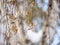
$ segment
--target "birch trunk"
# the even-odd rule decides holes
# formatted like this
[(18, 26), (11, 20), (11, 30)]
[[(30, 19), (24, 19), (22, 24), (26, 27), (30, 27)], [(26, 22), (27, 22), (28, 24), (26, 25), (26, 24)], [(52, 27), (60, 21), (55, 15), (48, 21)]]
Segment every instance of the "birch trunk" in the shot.
[(53, 1), (50, 0), (49, 4), (50, 2), (48, 10), (48, 15), (46, 16), (46, 20), (44, 24), (43, 31), (44, 29), (43, 34), (43, 38), (42, 36), (43, 41), (42, 39), (42, 45), (50, 45), (54, 35), (56, 33), (56, 29), (58, 17), (58, 8), (56, 0), (51, 0)]

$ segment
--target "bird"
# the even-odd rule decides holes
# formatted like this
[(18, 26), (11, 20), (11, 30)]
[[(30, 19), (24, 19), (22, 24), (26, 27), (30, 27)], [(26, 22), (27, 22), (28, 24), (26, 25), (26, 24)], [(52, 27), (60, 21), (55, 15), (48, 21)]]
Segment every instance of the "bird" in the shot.
[(39, 32), (34, 32), (31, 30), (27, 30), (26, 34), (29, 40), (33, 43), (37, 43), (41, 40), (42, 36), (42, 32), (43, 33), (41, 29)]

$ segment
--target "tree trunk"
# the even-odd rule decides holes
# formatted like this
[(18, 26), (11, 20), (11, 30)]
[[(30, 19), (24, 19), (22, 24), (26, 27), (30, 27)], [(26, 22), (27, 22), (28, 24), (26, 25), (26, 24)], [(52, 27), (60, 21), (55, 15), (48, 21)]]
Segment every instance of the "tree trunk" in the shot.
[(54, 34), (56, 33), (56, 29), (58, 17), (58, 11), (57, 13), (58, 8), (56, 0), (51, 0), (53, 1), (50, 0), (49, 2), (48, 15), (47, 14), (46, 18), (43, 28), (44, 31), (43, 31), (42, 44), (43, 45), (50, 45), (53, 39)]

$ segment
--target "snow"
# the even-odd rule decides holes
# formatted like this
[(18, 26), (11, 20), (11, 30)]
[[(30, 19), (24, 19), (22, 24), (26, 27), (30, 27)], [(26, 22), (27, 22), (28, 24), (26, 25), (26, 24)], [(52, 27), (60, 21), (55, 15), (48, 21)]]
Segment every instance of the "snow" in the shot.
[[(57, 32), (54, 37), (53, 43), (51, 45), (57, 45), (58, 43), (60, 43), (60, 27), (58, 26), (56, 27), (56, 31)], [(59, 45), (60, 45), (60, 44)]]
[[(41, 28), (41, 24), (44, 20), (38, 17), (33, 19), (34, 26), (33, 27), (29, 27), (24, 21), (24, 28), (26, 31), (26, 37), (33, 43), (37, 43), (41, 40), (42, 36), (42, 32), (43, 32)], [(35, 29), (37, 32), (34, 32)]]
[(33, 32), (32, 30), (28, 30), (27, 32), (27, 36), (29, 40), (33, 43), (37, 43), (41, 40), (42, 36), (42, 30), (41, 30), (38, 32)]
[(6, 27), (2, 24), (0, 24), (1, 25), (0, 28), (0, 43), (5, 43), (4, 40), (4, 34), (6, 31)]
[[(32, 43), (36, 43), (40, 41), (42, 37), (42, 28), (41, 30), (39, 24), (42, 23), (38, 21), (42, 21), (43, 23), (43, 21), (39, 19), (35, 19), (34, 22), (36, 30), (39, 30), (39, 32), (37, 32), (31, 31), (34, 29), (28, 30), (26, 29), (30, 29), (29, 28), (24, 22), (24, 29), (27, 30), (26, 35), (27, 33), (27, 36)], [(54, 37), (53, 41), (51, 45), (55, 45), (59, 44), (60, 45), (59, 42), (60, 44), (60, 27), (58, 25), (56, 28), (56, 32), (57, 32), (54, 36)], [(48, 7), (48, 0), (45, 0), (43, 5), (41, 2), (41, 0), (36, 0), (37, 4), (40, 9), (41, 7), (44, 12), (47, 11)], [(5, 33), (5, 28), (7, 27), (3, 26), (3, 23), (0, 27), (0, 31), (3, 33)], [(0, 42), (3, 43), (4, 43), (4, 35), (2, 34), (0, 34)], [(13, 8), (14, 11), (13, 7), (14, 6), (8, 5), (7, 5), (11, 14)], [(21, 6), (20, 9), (22, 10), (21, 13), (23, 12), (23, 6)], [(16, 12), (12, 12), (14, 13)], [(0, 4), (0, 6), (1, 6), (1, 5)], [(10, 6), (11, 6), (11, 7), (10, 8)], [(4, 13), (3, 12), (3, 14), (4, 14)], [(60, 22), (60, 21), (59, 20), (59, 22)], [(20, 34), (20, 33), (19, 32), (19, 34)]]
[(42, 28), (42, 24), (44, 21), (45, 20), (39, 17), (37, 17), (33, 19), (33, 22), (35, 26), (35, 28), (34, 26), (35, 30), (40, 31)]
[(46, 12), (48, 8), (48, 6), (49, 0), (44, 0), (44, 3), (41, 3), (41, 0), (36, 0), (37, 4), (37, 5), (40, 9), (41, 7), (43, 11)]

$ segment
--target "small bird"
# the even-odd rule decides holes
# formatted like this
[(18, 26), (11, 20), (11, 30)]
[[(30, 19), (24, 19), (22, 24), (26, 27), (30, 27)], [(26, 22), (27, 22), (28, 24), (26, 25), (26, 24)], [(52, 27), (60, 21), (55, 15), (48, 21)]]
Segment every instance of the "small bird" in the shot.
[(42, 32), (43, 33), (41, 29), (39, 32), (33, 32), (32, 30), (28, 30), (26, 34), (27, 34), (28, 39), (33, 43), (37, 43), (41, 40), (42, 36)]

